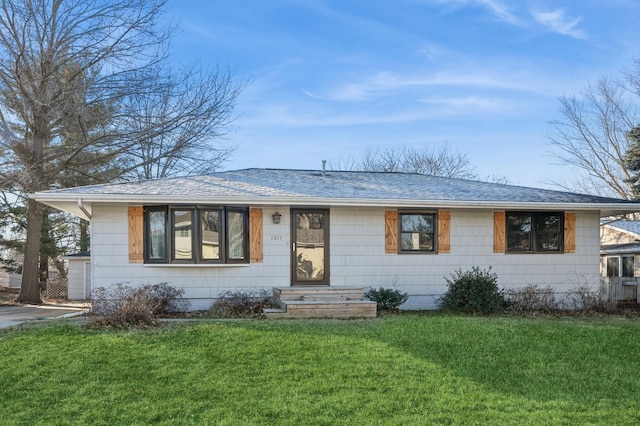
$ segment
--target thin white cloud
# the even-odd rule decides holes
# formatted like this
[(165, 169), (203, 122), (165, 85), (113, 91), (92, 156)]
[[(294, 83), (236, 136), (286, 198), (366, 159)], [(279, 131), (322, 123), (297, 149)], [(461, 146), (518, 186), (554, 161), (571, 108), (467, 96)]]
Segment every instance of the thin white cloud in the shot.
[(499, 20), (517, 26), (523, 26), (524, 24), (520, 18), (507, 6), (508, 3), (502, 0), (435, 0), (436, 3), (449, 7), (460, 7), (477, 5), (486, 9)]
[(467, 74), (454, 71), (443, 71), (435, 73), (422, 75), (406, 75), (389, 72), (381, 72), (361, 78), (357, 81), (351, 81), (336, 85), (332, 88), (322, 91), (303, 90), (305, 94), (310, 97), (327, 101), (340, 102), (361, 102), (391, 96), (411, 90), (415, 91), (421, 88), (431, 88), (439, 86), (456, 87), (472, 87), (482, 89), (499, 89), (529, 92), (539, 91), (540, 87), (531, 84), (531, 79), (516, 75), (516, 73), (511, 72), (509, 77), (496, 72), (488, 71), (484, 73), (477, 73)]
[(509, 10), (507, 6), (500, 1), (494, 0), (474, 0), (479, 4), (490, 10), (499, 20), (506, 22), (513, 25), (520, 26), (522, 25), (521, 20), (514, 14)]
[(537, 23), (542, 25), (551, 31), (560, 34), (572, 37), (578, 39), (583, 39), (587, 38), (586, 32), (578, 27), (581, 18), (572, 19), (567, 17), (564, 10), (560, 9), (549, 11), (531, 11), (531, 13)]
[(458, 108), (493, 110), (498, 109), (504, 105), (504, 99), (491, 98), (478, 96), (467, 96), (465, 97), (429, 97), (421, 100), (421, 102), (442, 106)]

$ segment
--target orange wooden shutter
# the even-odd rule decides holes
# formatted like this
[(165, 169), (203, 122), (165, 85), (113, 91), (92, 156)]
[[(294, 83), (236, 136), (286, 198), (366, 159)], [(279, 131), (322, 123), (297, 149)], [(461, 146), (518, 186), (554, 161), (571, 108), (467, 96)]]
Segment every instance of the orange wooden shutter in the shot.
[(143, 208), (140, 206), (130, 206), (128, 209), (128, 223), (129, 245), (129, 263), (143, 263)]
[(575, 253), (575, 229), (576, 213), (565, 213), (564, 224), (564, 253)]
[(385, 211), (385, 253), (398, 253), (398, 212), (394, 210), (392, 211)]
[(450, 253), (450, 211), (438, 211), (438, 253)]
[(503, 211), (495, 211), (494, 214), (494, 253), (505, 253), (505, 243), (506, 221), (506, 213)]
[(250, 263), (261, 263), (263, 260), (263, 212), (261, 208), (250, 208)]

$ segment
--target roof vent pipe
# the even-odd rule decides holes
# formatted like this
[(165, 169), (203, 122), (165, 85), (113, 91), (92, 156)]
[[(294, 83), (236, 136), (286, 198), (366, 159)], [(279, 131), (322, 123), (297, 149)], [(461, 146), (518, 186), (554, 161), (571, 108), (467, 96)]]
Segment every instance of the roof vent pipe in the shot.
[(323, 175), (326, 175), (326, 166), (327, 160), (322, 160), (322, 171)]

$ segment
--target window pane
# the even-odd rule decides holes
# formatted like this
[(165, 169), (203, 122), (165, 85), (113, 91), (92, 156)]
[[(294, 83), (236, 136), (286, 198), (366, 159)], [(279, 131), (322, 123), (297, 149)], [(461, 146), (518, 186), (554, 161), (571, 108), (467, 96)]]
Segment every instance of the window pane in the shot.
[(622, 276), (625, 277), (634, 277), (635, 275), (634, 260), (634, 256), (623, 256), (622, 259)]
[(148, 213), (149, 229), (149, 259), (154, 260), (161, 260), (166, 259), (166, 215), (165, 211), (151, 211)]
[(434, 219), (435, 219), (433, 214), (401, 214), (402, 223), (401, 228), (402, 232), (416, 232), (429, 233), (434, 232)]
[(507, 239), (507, 246), (509, 251), (531, 251), (531, 239), (529, 233), (509, 233)]
[(413, 232), (414, 233), (403, 232), (401, 235), (401, 250), (409, 251), (411, 250), (430, 251), (434, 250), (433, 238), (433, 234)]
[(201, 242), (202, 258), (206, 260), (216, 260), (220, 259), (220, 236), (219, 232), (220, 226), (220, 211), (216, 210), (203, 210), (200, 215), (201, 219)]
[(531, 214), (515, 214), (511, 213), (507, 215), (507, 232), (510, 233), (512, 232), (527, 233), (531, 232), (532, 216)]
[(232, 212), (228, 212), (227, 222), (228, 230), (228, 258), (234, 260), (245, 260), (245, 228), (245, 214), (242, 212)]
[(555, 233), (559, 232), (560, 224), (560, 216), (556, 214), (552, 215), (538, 215), (536, 218), (536, 229), (538, 233), (544, 233), (548, 232)]
[(173, 213), (174, 235), (174, 258), (177, 260), (189, 260), (193, 258), (192, 241), (192, 226), (193, 214), (192, 210), (174, 210)]
[(617, 257), (608, 257), (606, 261), (607, 261), (607, 277), (615, 277), (619, 276), (619, 258)]
[(548, 233), (550, 234), (541, 234), (537, 235), (536, 240), (536, 249), (539, 251), (556, 251), (560, 250), (559, 239), (558, 234), (554, 234)]

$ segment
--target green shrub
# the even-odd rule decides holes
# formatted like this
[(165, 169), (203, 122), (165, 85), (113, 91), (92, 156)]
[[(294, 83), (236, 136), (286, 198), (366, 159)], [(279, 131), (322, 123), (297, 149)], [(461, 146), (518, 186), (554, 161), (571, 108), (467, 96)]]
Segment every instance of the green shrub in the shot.
[(444, 278), (447, 282), (448, 288), (447, 292), (440, 298), (439, 305), (441, 309), (451, 311), (477, 314), (494, 313), (502, 310), (506, 306), (506, 302), (502, 292), (497, 285), (497, 275), (491, 272), (491, 268), (482, 271), (479, 267), (473, 267), (472, 269), (464, 272), (460, 269), (451, 274), (451, 278)]
[(210, 313), (214, 316), (227, 318), (230, 317), (262, 317), (264, 308), (271, 308), (276, 306), (272, 295), (265, 289), (258, 291), (229, 291), (222, 293), (210, 309)]
[(366, 298), (377, 303), (377, 307), (378, 311), (397, 311), (400, 305), (406, 302), (408, 298), (408, 294), (394, 289), (380, 287), (379, 290), (371, 289), (364, 294)]
[(177, 289), (165, 283), (134, 288), (123, 283), (119, 283), (109, 288), (100, 287), (93, 290), (92, 295), (92, 307), (89, 325), (122, 328), (133, 326), (147, 326), (156, 324), (158, 316), (175, 310), (186, 309), (188, 302), (182, 299), (184, 289)]

